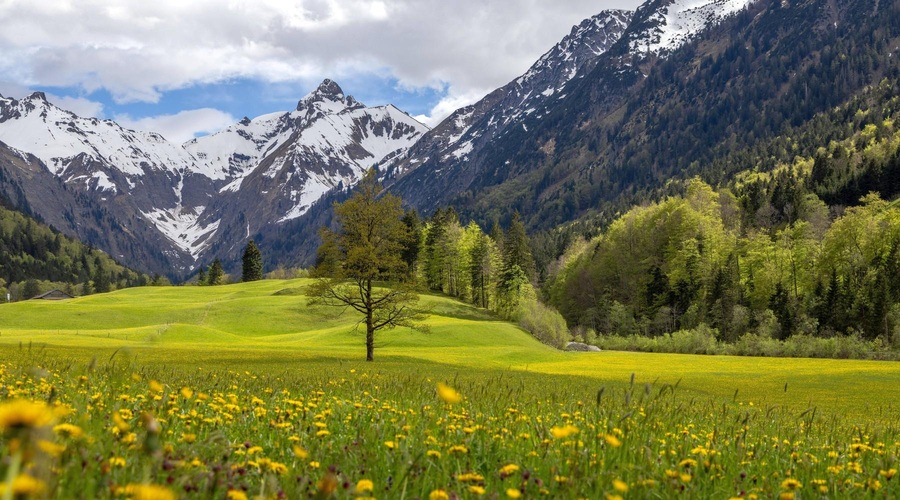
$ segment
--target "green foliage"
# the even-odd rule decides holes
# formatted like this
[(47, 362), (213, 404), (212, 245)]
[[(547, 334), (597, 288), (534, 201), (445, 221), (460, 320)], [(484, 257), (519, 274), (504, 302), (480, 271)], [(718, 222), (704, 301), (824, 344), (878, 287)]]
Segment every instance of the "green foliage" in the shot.
[[(690, 182), (684, 197), (672, 196), (661, 202), (632, 209), (610, 225), (608, 230), (579, 252), (570, 252), (547, 287), (551, 301), (571, 324), (605, 333), (654, 337), (707, 324), (717, 331), (718, 339), (732, 343), (751, 333), (783, 341), (794, 335), (829, 337), (857, 333), (867, 340), (879, 339), (886, 345), (894, 345), (895, 317), (890, 313), (900, 301), (900, 286), (896, 285), (900, 270), (900, 209), (874, 194), (862, 199), (862, 206), (850, 207), (832, 223), (821, 214), (819, 198), (803, 190), (803, 169), (784, 170), (770, 178), (743, 179), (737, 204), (726, 190), (718, 193), (699, 181)], [(760, 218), (761, 207), (772, 207)]]
[(263, 268), (262, 255), (259, 249), (253, 240), (250, 240), (246, 246), (242, 256), (242, 281), (245, 282), (259, 280), (263, 278)]
[(147, 284), (149, 277), (121, 266), (106, 254), (69, 238), (42, 224), (20, 213), (0, 206), (0, 279), (3, 283), (5, 301), (5, 291), (9, 292), (13, 301), (27, 299), (53, 289), (68, 290), (74, 295), (109, 291), (122, 288)]
[(400, 198), (389, 194), (381, 194), (382, 188), (377, 182), (376, 171), (372, 168), (362, 180), (355, 195), (350, 199), (335, 206), (339, 231), (323, 230), (323, 245), (319, 251), (323, 265), (316, 270), (317, 280), (309, 289), (310, 304), (344, 307), (350, 307), (362, 315), (366, 330), (366, 361), (374, 361), (375, 334), (380, 330), (400, 326), (415, 327), (421, 315), (413, 308), (419, 299), (408, 281), (407, 264), (403, 257), (404, 249), (411, 239), (408, 226), (401, 218), (403, 214)]
[(218, 285), (224, 284), (225, 276), (224, 270), (220, 260), (217, 258), (215, 258), (208, 268), (207, 275), (206, 284), (213, 286)]

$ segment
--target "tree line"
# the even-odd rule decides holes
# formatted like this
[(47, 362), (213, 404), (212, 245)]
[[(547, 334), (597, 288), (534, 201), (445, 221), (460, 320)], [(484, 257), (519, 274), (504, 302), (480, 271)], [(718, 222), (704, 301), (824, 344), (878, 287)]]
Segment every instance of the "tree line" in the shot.
[(857, 206), (832, 212), (808, 186), (809, 180), (799, 164), (772, 174), (760, 174), (719, 191), (696, 179), (690, 183), (684, 196), (672, 196), (662, 201), (631, 209), (594, 240), (575, 245), (558, 261), (558, 270), (545, 286), (550, 299), (571, 325), (602, 334), (657, 336), (701, 326), (712, 327), (718, 339), (733, 342), (748, 334), (781, 340), (797, 334), (824, 337), (855, 335), (887, 344), (900, 345), (900, 209), (874, 193), (866, 195)]
[(57, 231), (19, 212), (0, 207), (0, 299), (5, 301), (8, 293), (10, 301), (26, 300), (56, 288), (74, 296), (107, 292), (122, 288), (156, 283), (161, 279), (131, 270), (119, 264), (107, 254), (63, 235)]

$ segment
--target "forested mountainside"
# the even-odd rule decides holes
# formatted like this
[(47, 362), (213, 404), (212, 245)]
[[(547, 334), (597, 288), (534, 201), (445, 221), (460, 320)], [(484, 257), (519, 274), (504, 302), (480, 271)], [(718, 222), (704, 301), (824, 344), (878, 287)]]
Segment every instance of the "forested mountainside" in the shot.
[(11, 301), (26, 300), (53, 289), (59, 289), (71, 295), (82, 295), (134, 286), (142, 286), (153, 282), (153, 278), (122, 266), (105, 253), (67, 237), (50, 227), (8, 207), (9, 203), (0, 197), (0, 289), (0, 299), (5, 302), (8, 291)]
[[(478, 156), (470, 155), (466, 168), (481, 171), (468, 186), (453, 185), (454, 173), (442, 171), (439, 177), (415, 168), (394, 189), (410, 203), (426, 212), (438, 206), (454, 205), (463, 216), (485, 224), (495, 219), (505, 221), (518, 210), (530, 229), (547, 229), (587, 216), (604, 225), (633, 205), (652, 199), (672, 180), (699, 176), (717, 184), (746, 169), (770, 170), (795, 154), (811, 155), (823, 144), (814, 137), (771, 155), (765, 154), (775, 140), (813, 120), (822, 133), (842, 134), (846, 126), (841, 116), (827, 125), (820, 117), (883, 82), (897, 82), (900, 68), (896, 54), (900, 45), (900, 6), (895, 2), (860, 0), (839, 3), (819, 0), (785, 2), (760, 0), (704, 32), (669, 54), (635, 52), (631, 43), (641, 21), (640, 9), (621, 39), (606, 52), (586, 77), (572, 79), (558, 98), (528, 116), (522, 125), (495, 141)], [(867, 107), (877, 107), (888, 94), (869, 94)], [(423, 193), (447, 193), (425, 199)], [(428, 177), (427, 185), (416, 180)]]

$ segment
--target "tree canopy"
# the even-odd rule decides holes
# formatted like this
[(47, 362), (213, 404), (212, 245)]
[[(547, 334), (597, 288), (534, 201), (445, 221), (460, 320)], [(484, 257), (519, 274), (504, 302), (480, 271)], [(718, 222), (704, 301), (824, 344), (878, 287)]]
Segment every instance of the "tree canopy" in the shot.
[(338, 230), (323, 228), (321, 232), (323, 243), (319, 249), (314, 284), (308, 289), (309, 303), (353, 309), (361, 315), (360, 323), (365, 323), (367, 361), (374, 361), (375, 336), (377, 332), (398, 326), (419, 328), (415, 322), (420, 316), (415, 307), (418, 297), (408, 279), (407, 262), (404, 257), (410, 238), (410, 228), (404, 221), (400, 198), (390, 194), (383, 194), (374, 169), (369, 171), (361, 181), (354, 196), (343, 203), (334, 204)]

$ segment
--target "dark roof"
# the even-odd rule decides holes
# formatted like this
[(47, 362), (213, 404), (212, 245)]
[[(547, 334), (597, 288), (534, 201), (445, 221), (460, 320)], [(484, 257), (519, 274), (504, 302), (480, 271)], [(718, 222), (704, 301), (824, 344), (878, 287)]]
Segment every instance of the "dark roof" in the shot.
[(74, 297), (64, 292), (57, 289), (54, 289), (43, 294), (33, 297), (33, 299), (50, 300), (58, 300), (74, 298)]

